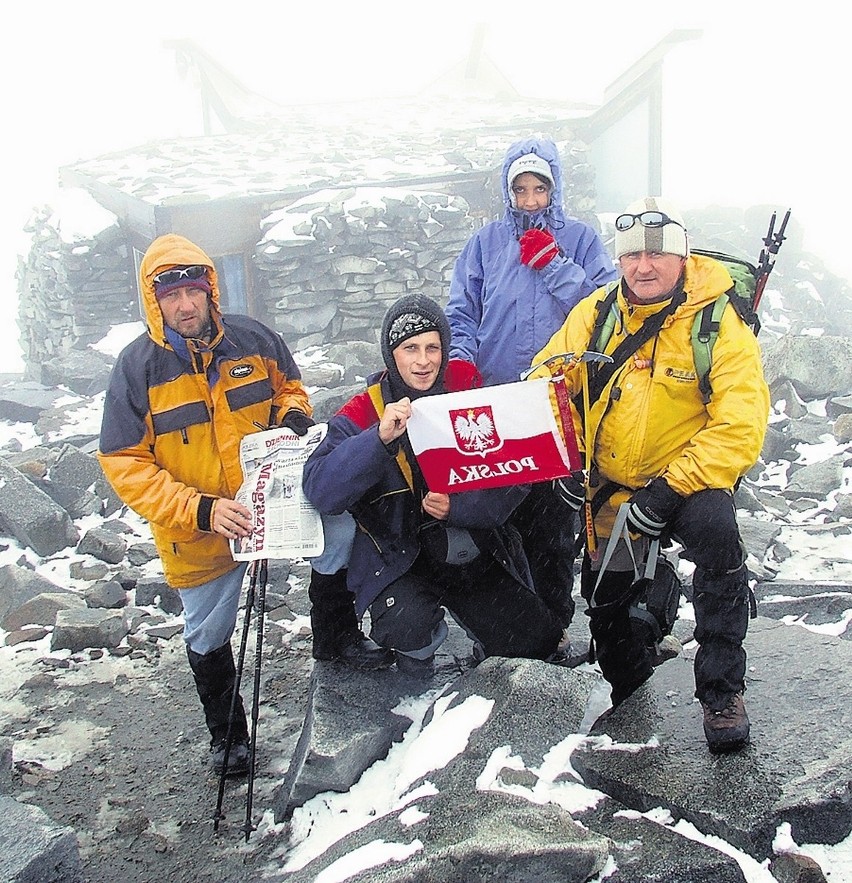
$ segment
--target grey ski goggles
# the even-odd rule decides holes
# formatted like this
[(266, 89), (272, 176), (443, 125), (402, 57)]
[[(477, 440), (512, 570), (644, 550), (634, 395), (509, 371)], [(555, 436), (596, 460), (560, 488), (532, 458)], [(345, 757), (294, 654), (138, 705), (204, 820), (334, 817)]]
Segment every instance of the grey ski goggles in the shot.
[(153, 282), (160, 285), (170, 285), (183, 279), (190, 280), (197, 280), (206, 276), (208, 267), (201, 265), (191, 265), (184, 267), (178, 267), (160, 272), (153, 278)]
[(648, 210), (638, 214), (633, 214), (627, 213), (619, 215), (615, 221), (615, 226), (616, 230), (623, 232), (632, 228), (637, 221), (644, 227), (655, 228), (663, 227), (669, 224), (674, 224), (684, 229), (683, 225), (668, 216), (661, 211)]

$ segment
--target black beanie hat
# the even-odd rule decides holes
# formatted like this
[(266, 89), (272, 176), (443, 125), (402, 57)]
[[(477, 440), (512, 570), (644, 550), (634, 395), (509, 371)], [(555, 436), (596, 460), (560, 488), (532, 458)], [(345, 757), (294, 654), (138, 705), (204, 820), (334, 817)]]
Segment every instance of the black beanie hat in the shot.
[[(382, 325), (380, 345), (384, 362), (389, 372), (392, 387), (395, 392), (414, 398), (424, 395), (442, 391), (443, 378), (449, 356), (451, 333), (449, 324), (440, 306), (425, 295), (417, 294), (403, 297), (394, 303), (385, 314)], [(432, 388), (426, 392), (413, 390), (404, 383), (396, 365), (393, 355), (394, 349), (410, 338), (431, 331), (438, 331), (442, 348), (442, 362), (438, 377)]]

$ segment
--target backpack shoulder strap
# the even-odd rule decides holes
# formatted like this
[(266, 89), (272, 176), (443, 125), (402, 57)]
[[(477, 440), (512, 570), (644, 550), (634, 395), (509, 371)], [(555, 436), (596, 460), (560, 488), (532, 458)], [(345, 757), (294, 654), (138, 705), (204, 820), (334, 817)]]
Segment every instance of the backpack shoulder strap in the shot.
[(698, 379), (698, 385), (705, 405), (710, 401), (712, 390), (709, 377), (712, 364), (712, 352), (717, 338), (722, 317), (725, 309), (731, 301), (730, 292), (725, 292), (714, 301), (704, 306), (696, 315), (694, 319), (691, 334), (694, 362)]
[[(611, 361), (603, 363), (589, 362), (589, 403), (596, 402), (613, 376), (636, 351), (647, 341), (659, 333), (666, 319), (676, 311), (686, 300), (686, 294), (681, 290), (673, 295), (668, 305), (645, 321), (639, 329), (621, 340), (611, 354)], [(580, 414), (584, 414), (583, 396), (577, 394), (572, 401)], [(600, 317), (602, 326), (606, 326), (606, 316)]]
[[(414, 491), (414, 484), (412, 468), (401, 445), (400, 445), (396, 455), (396, 460), (410, 490)], [(385, 405), (380, 382), (376, 382), (368, 387), (367, 392), (373, 404), (380, 419), (384, 413)]]
[(616, 281), (608, 284), (606, 296), (596, 304), (597, 314), (588, 349), (602, 353), (611, 337), (619, 316), (617, 301), (617, 293), (620, 282)]

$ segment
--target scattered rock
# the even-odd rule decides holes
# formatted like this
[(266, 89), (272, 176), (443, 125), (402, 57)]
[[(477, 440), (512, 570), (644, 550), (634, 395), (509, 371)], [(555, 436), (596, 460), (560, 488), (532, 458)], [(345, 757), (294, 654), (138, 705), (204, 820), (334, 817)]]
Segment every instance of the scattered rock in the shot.
[(115, 580), (101, 580), (86, 588), (83, 594), (86, 604), (91, 608), (100, 608), (113, 609), (122, 607), (127, 604), (127, 593), (121, 584)]
[(22, 545), (30, 547), (40, 556), (49, 556), (77, 542), (78, 533), (67, 512), (21, 473), (0, 458), (0, 533), (16, 537)]
[(39, 807), (20, 803), (0, 793), (0, 879), (15, 883), (84, 883), (85, 877), (77, 845), (76, 833), (71, 828), (58, 826)]
[(123, 561), (126, 553), (127, 545), (122, 537), (103, 527), (97, 527), (89, 529), (80, 541), (76, 550), (78, 554), (88, 554), (106, 563), (117, 564)]
[(76, 610), (63, 610), (58, 612), (55, 626), (51, 639), (51, 651), (66, 649), (77, 652), (90, 647), (115, 648), (129, 632), (120, 611), (107, 611), (84, 607)]
[(25, 625), (36, 625), (51, 626), (55, 625), (59, 611), (78, 609), (85, 607), (85, 601), (79, 596), (73, 593), (56, 590), (56, 591), (41, 593), (8, 613), (2, 620), (3, 628), (11, 630), (20, 628)]

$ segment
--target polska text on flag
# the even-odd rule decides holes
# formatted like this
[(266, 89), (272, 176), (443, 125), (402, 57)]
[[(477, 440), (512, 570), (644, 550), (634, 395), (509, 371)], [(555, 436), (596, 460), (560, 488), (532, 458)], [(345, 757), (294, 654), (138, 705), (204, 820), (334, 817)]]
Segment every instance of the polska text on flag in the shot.
[(578, 466), (570, 466), (568, 454), (556, 423), (548, 392), (550, 381), (545, 378), (419, 398), (412, 403), (412, 415), (407, 425), (409, 439), (430, 491), (446, 493), (544, 481), (567, 475)]

